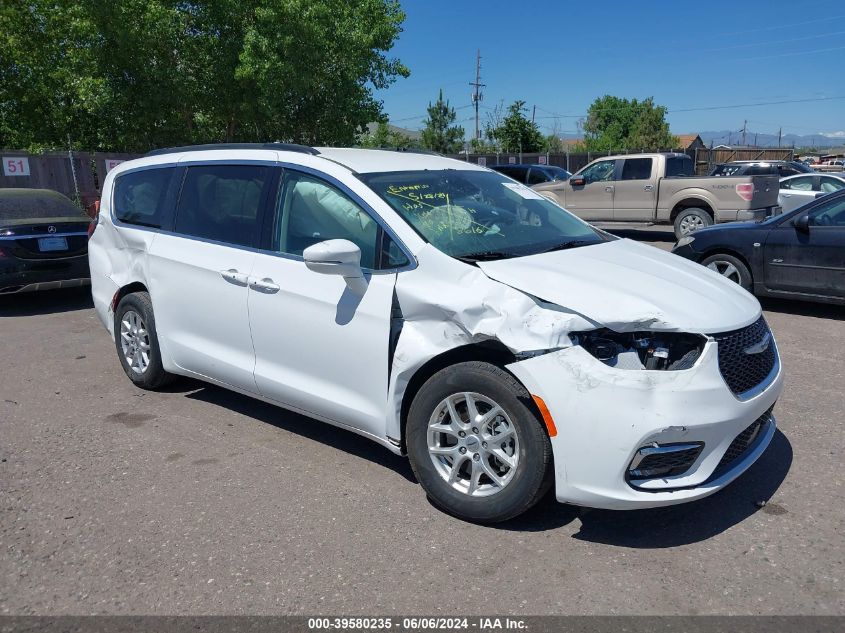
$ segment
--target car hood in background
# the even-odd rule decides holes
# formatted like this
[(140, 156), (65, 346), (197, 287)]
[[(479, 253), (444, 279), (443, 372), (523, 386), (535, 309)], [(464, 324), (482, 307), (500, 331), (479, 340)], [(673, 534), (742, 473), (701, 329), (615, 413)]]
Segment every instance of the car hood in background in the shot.
[(617, 331), (666, 330), (705, 333), (713, 333), (737, 329), (752, 323), (759, 317), (761, 309), (757, 300), (739, 286), (707, 268), (656, 248), (623, 239), (619, 239), (595, 245), (529, 256), (477, 263), (488, 277), (548, 302), (579, 313), (585, 317)]

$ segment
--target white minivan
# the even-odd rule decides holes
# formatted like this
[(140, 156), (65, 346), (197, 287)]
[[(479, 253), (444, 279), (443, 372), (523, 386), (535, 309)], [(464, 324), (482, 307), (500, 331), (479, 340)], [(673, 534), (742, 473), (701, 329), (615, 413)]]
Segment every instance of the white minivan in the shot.
[(156, 389), (177, 375), (194, 377), (359, 433), (410, 459), (415, 475), (431, 500), (446, 511), (470, 521), (497, 522), (525, 512), (553, 485), (557, 500), (597, 508), (634, 509), (691, 501), (718, 491), (744, 472), (765, 450), (776, 431), (772, 410), (783, 384), (777, 347), (755, 298), (717, 273), (666, 252), (601, 232), (524, 186), (496, 172), (469, 163), (424, 153), (264, 144), (185, 147), (158, 151), (118, 166), (105, 179), (99, 217), (89, 245), (92, 290), (97, 313), (113, 337), (124, 372), (139, 388)]

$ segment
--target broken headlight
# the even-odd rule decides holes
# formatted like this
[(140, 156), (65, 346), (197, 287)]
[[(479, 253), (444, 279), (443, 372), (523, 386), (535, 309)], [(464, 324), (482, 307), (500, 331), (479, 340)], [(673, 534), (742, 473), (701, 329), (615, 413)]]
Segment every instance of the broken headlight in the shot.
[(706, 341), (705, 337), (696, 334), (646, 331), (642, 332), (620, 333), (607, 329), (570, 334), (573, 343), (582, 347), (593, 356), (609, 366), (620, 369), (641, 370), (681, 370), (691, 368), (702, 353)]

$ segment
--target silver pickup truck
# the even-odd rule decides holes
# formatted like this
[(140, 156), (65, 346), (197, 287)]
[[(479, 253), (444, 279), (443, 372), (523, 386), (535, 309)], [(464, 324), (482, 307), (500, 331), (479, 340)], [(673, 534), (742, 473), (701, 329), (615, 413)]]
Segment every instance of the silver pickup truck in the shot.
[(781, 212), (777, 202), (779, 188), (777, 176), (694, 177), (693, 160), (685, 154), (656, 153), (610, 156), (595, 160), (566, 180), (533, 185), (533, 189), (564, 207), (581, 218), (591, 222), (636, 222), (673, 224), (677, 238), (715, 222), (761, 219)]

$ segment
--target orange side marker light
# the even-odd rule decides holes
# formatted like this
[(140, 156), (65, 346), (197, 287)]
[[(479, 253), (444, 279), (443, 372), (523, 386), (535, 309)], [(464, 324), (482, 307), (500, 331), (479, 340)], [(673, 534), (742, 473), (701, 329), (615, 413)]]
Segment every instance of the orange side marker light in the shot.
[(557, 430), (550, 412), (547, 406), (541, 397), (533, 394), (531, 395), (542, 416), (550, 437), (555, 437), (557, 434)]

